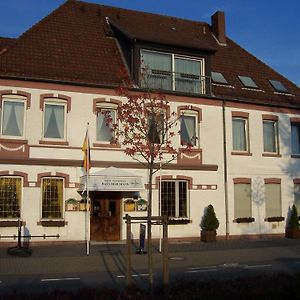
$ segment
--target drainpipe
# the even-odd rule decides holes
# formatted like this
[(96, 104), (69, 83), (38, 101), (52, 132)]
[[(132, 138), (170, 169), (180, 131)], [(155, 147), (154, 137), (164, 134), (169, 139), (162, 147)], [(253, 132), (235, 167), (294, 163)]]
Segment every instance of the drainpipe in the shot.
[(229, 222), (228, 203), (228, 174), (227, 155), (227, 147), (226, 128), (226, 117), (225, 112), (226, 104), (226, 100), (223, 100), (222, 105), (222, 111), (223, 131), (223, 141), (224, 169), (224, 189), (225, 193), (224, 197), (225, 205), (225, 218), (226, 226), (225, 224), (226, 232), (226, 240), (229, 240)]

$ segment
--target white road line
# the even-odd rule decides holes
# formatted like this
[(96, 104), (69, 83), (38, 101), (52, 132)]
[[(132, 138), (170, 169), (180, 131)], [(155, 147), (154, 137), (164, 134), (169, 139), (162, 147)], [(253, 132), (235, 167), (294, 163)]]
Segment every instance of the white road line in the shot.
[(199, 269), (197, 270), (189, 270), (184, 272), (187, 273), (197, 273), (210, 272), (214, 272), (219, 270), (215, 269)]
[(270, 267), (273, 265), (271, 264), (266, 264), (262, 265), (252, 265), (248, 266), (250, 265), (246, 265), (243, 267), (247, 269), (256, 268), (261, 268)]
[(215, 269), (218, 267), (216, 266), (207, 266), (205, 267), (190, 267), (186, 269), (189, 270), (197, 270), (201, 269), (205, 270), (210, 269)]
[(298, 261), (294, 263), (299, 264), (300, 264), (300, 261)]
[(45, 279), (42, 279), (39, 281), (44, 282), (60, 281), (69, 281), (76, 280), (80, 280), (80, 278), (49, 278)]
[[(141, 274), (133, 274), (130, 276), (135, 277), (145, 277), (150, 275), (147, 273), (143, 273)], [(124, 278), (127, 276), (123, 275), (116, 275), (117, 278)]]

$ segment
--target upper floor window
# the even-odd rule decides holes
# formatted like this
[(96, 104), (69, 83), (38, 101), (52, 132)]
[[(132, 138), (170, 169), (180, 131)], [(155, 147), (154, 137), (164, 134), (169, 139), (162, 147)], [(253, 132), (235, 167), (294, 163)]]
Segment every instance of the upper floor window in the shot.
[(66, 138), (66, 104), (62, 102), (56, 101), (45, 101), (44, 106), (44, 116), (43, 137), (46, 139), (56, 139), (65, 140)]
[(189, 111), (188, 111), (181, 115), (180, 120), (180, 131), (181, 145), (186, 145), (197, 146), (198, 144), (198, 125), (197, 114)]
[(141, 50), (141, 87), (176, 91), (190, 93), (205, 93), (204, 58), (193, 58), (167, 53), (157, 52), (145, 50)]
[(63, 218), (63, 190), (64, 182), (63, 178), (43, 178), (42, 181), (42, 218), (51, 219), (56, 219)]
[(112, 129), (113, 124), (116, 123), (117, 112), (115, 107), (107, 107), (99, 108), (97, 106), (97, 110), (96, 131), (96, 140), (102, 142), (106, 143), (110, 143), (114, 141), (115, 137), (114, 133)]
[(296, 154), (299, 155), (300, 153), (300, 122), (292, 122), (291, 125), (291, 140), (292, 154)]
[(22, 98), (18, 98), (6, 96), (2, 100), (1, 123), (1, 137), (24, 137), (25, 110), (25, 102)]
[(264, 152), (273, 153), (279, 153), (278, 140), (278, 122), (274, 120), (263, 120), (263, 132), (264, 148)]
[(242, 151), (244, 152), (249, 151), (248, 131), (248, 120), (247, 118), (237, 117), (232, 117), (232, 126), (233, 146), (233, 151)]
[(15, 218), (20, 218), (21, 197), (22, 193), (22, 179), (18, 177), (0, 177), (0, 218), (8, 219)]
[(176, 218), (188, 218), (188, 181), (161, 181), (161, 215)]

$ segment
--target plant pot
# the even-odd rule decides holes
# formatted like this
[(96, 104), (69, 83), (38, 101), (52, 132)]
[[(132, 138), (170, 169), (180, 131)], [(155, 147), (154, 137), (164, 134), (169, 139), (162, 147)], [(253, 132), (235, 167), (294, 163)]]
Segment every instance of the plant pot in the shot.
[(300, 239), (300, 229), (288, 228), (287, 228), (285, 232), (285, 237), (287, 238), (296, 239)]
[(216, 240), (216, 230), (201, 230), (201, 241), (206, 242), (215, 242)]

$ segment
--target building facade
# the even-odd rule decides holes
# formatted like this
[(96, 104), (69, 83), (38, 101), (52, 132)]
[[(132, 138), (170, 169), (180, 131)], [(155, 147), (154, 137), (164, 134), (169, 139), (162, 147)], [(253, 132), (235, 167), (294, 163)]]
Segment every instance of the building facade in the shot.
[[(27, 233), (33, 235), (52, 235), (47, 241), (83, 241), (89, 238), (95, 241), (124, 240), (126, 235), (126, 227), (123, 218), (126, 214), (133, 216), (147, 216), (147, 169), (124, 153), (124, 149), (114, 138), (100, 111), (109, 111), (114, 121), (118, 121), (117, 108), (127, 99), (117, 95), (115, 88), (120, 85), (118, 74), (124, 68), (135, 83), (134, 91), (142, 91), (149, 88), (162, 91), (169, 102), (170, 110), (181, 116), (177, 126), (181, 133), (173, 138), (174, 145), (180, 149), (185, 142), (193, 146), (190, 152), (180, 154), (177, 159), (162, 168), (154, 175), (152, 215), (168, 215), (170, 220), (169, 233), (170, 238), (195, 238), (200, 236), (200, 224), (204, 211), (209, 204), (213, 205), (220, 223), (217, 236), (231, 238), (243, 236), (283, 235), (290, 207), (294, 202), (300, 210), (300, 91), (298, 87), (257, 59), (226, 36), (224, 13), (216, 11), (210, 24), (70, 0), (65, 3), (18, 38), (14, 39), (0, 38), (0, 86), (1, 108), (0, 169), (0, 235), (14, 235), (20, 218)], [(82, 146), (88, 123), (89, 127), (91, 166), (88, 187), (91, 199), (89, 215), (85, 201), (86, 190)], [(140, 227), (137, 223), (132, 228), (133, 237), (138, 239)], [(160, 226), (153, 226), (153, 237), (159, 238)]]

